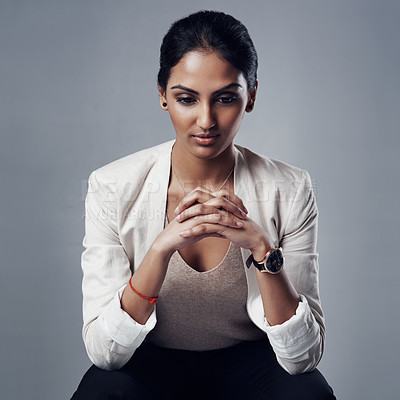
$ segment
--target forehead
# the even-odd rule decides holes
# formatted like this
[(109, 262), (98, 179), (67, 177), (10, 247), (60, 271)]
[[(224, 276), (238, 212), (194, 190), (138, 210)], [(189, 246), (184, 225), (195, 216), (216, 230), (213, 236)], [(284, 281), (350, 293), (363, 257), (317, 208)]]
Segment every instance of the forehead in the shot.
[(168, 84), (169, 87), (176, 85), (182, 85), (199, 91), (216, 90), (231, 83), (238, 83), (246, 90), (247, 84), (242, 72), (235, 67), (215, 52), (209, 52), (193, 51), (185, 54), (176, 66), (172, 68)]

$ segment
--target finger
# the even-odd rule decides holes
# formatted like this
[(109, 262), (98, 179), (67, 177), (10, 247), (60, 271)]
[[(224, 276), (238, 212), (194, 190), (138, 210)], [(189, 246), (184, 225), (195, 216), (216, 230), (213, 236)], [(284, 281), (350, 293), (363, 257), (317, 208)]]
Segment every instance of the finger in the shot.
[(208, 200), (214, 197), (212, 193), (208, 191), (207, 191), (202, 188), (198, 187), (184, 197), (178, 205), (174, 212), (176, 216), (177, 215), (178, 215), (184, 210), (196, 203), (204, 203)]
[(177, 222), (182, 222), (190, 218), (191, 218), (202, 215), (213, 214), (220, 212), (226, 212), (222, 210), (219, 210), (215, 207), (211, 205), (203, 204), (199, 203), (199, 204), (192, 205), (192, 206), (182, 211), (176, 218)]
[(180, 232), (179, 231), (179, 235), (186, 238), (189, 237), (203, 236), (204, 237), (219, 235), (219, 237), (225, 237), (226, 233), (231, 228), (217, 224), (207, 223), (202, 224), (198, 225)]
[(243, 222), (234, 218), (233, 218), (232, 214), (224, 212), (219, 212), (212, 214), (208, 214), (200, 216), (195, 217), (195, 220), (199, 221), (201, 223), (210, 223), (222, 225), (229, 227), (236, 228), (240, 228), (243, 226)]
[(243, 222), (234, 218), (233, 218), (232, 214), (225, 214), (220, 213), (216, 214), (210, 214), (199, 216), (194, 217), (191, 219), (185, 221), (184, 227), (187, 228), (182, 230), (189, 230), (193, 229), (198, 226), (210, 224), (218, 225), (222, 227), (239, 229), (243, 227)]
[(247, 214), (248, 212), (241, 199), (234, 193), (228, 189), (227, 188), (223, 188), (223, 189), (211, 193), (216, 197), (224, 197), (236, 205), (239, 209), (243, 211)]
[(225, 237), (218, 233), (210, 233), (206, 235), (208, 236), (206, 237), (214, 237), (219, 238), (223, 238)]
[(212, 206), (219, 209), (223, 209), (242, 219), (246, 219), (247, 217), (243, 210), (240, 209), (237, 205), (233, 203), (228, 199), (224, 197), (214, 197), (206, 202), (205, 205), (210, 206)]

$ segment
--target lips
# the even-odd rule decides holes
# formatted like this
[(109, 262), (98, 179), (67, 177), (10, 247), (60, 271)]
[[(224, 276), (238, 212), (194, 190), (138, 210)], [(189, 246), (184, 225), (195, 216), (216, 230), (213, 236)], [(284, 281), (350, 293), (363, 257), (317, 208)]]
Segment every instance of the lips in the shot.
[(209, 145), (215, 142), (216, 141), (219, 134), (195, 134), (197, 135), (192, 135), (193, 139), (199, 144), (204, 146), (205, 145)]
[(202, 138), (210, 138), (218, 136), (218, 134), (212, 134), (201, 133), (197, 134), (191, 136)]

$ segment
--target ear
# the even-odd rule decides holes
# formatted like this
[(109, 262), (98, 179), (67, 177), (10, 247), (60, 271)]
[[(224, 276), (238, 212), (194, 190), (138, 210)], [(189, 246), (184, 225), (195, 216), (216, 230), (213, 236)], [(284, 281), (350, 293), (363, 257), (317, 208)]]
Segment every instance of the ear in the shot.
[(158, 85), (159, 94), (159, 98), (160, 106), (164, 111), (168, 110), (168, 107), (166, 99), (165, 91), (159, 86)]
[(256, 81), (254, 89), (250, 92), (249, 91), (248, 100), (245, 111), (247, 112), (251, 112), (254, 108), (256, 97), (258, 86), (258, 81)]

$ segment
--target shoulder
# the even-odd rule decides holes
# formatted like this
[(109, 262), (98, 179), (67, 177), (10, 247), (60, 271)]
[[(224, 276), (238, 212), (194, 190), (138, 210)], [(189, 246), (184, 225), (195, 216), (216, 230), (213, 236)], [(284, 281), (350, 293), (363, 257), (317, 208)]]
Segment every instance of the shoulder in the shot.
[(242, 146), (235, 145), (240, 158), (242, 158), (244, 168), (247, 168), (248, 172), (253, 179), (259, 181), (290, 182), (299, 182), (310, 179), (307, 171), (303, 169), (285, 162), (260, 154)]
[[(313, 187), (310, 176), (307, 170), (292, 165), (254, 152), (241, 146), (236, 146), (241, 166), (240, 176), (244, 179), (245, 190), (241, 189), (251, 203), (257, 205), (252, 208), (260, 222), (274, 220), (269, 229), (275, 229), (279, 232), (278, 237), (282, 237), (289, 232), (300, 231), (298, 226), (310, 226), (315, 223), (318, 212)], [(255, 203), (251, 201), (256, 199)]]
[(138, 151), (111, 162), (93, 171), (92, 174), (96, 175), (98, 179), (111, 180), (122, 180), (132, 178), (130, 177), (139, 176), (145, 174), (155, 165), (161, 156), (170, 153), (173, 141), (169, 141), (164, 143)]
[(132, 200), (139, 193), (146, 179), (152, 170), (158, 165), (159, 161), (168, 159), (172, 146), (174, 141), (170, 141), (130, 154), (105, 165), (95, 170), (90, 174), (89, 179), (90, 190), (97, 193), (103, 193), (109, 199), (117, 199), (123, 196), (129, 196)]

